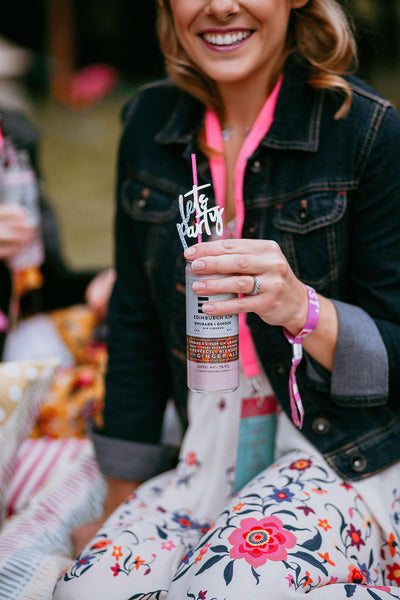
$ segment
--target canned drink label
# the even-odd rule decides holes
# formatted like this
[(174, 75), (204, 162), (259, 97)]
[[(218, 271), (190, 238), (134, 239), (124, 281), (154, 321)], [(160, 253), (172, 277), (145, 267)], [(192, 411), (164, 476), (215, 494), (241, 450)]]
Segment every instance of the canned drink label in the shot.
[(234, 294), (223, 294), (208, 296), (195, 294), (192, 288), (193, 283), (202, 278), (193, 274), (189, 263), (186, 268), (186, 307), (188, 378), (188, 385), (190, 389), (207, 393), (230, 391), (237, 389), (239, 382), (239, 345), (238, 314), (231, 314), (218, 316), (205, 314), (202, 309), (205, 302), (222, 300), (234, 298)]
[(238, 334), (238, 315), (230, 315), (214, 316), (205, 314), (202, 310), (202, 305), (209, 301), (215, 301), (228, 299), (236, 297), (232, 294), (224, 294), (209, 296), (199, 296), (192, 291), (192, 284), (199, 279), (186, 274), (186, 297), (187, 335), (195, 337), (204, 337), (215, 338), (233, 336)]
[(204, 362), (211, 364), (226, 363), (238, 360), (239, 356), (239, 335), (217, 338), (212, 337), (208, 338), (200, 337), (194, 337), (187, 335), (187, 356), (190, 361), (199, 363)]

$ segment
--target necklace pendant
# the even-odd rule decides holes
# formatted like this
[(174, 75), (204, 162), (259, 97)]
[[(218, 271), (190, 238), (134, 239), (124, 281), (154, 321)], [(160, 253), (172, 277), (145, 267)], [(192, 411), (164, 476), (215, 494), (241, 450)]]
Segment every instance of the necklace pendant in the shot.
[(221, 134), (222, 132), (222, 139), (223, 141), (227, 141), (234, 135), (234, 131), (232, 127), (228, 126), (224, 128), (223, 127)]

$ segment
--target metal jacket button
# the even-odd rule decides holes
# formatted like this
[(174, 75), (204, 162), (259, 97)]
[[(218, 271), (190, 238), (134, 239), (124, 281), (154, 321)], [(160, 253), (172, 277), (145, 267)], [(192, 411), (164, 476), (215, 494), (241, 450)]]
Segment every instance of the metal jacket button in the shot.
[(307, 222), (309, 218), (308, 202), (307, 199), (304, 199), (300, 201), (300, 206), (297, 212), (297, 219), (299, 223), (303, 224)]
[(147, 205), (151, 192), (149, 188), (142, 188), (141, 192), (141, 196), (134, 201), (134, 207), (139, 210), (143, 210)]
[(147, 199), (145, 198), (139, 198), (135, 200), (134, 203), (135, 208), (139, 210), (143, 210), (147, 205)]
[(245, 226), (243, 233), (243, 237), (246, 238), (255, 238), (257, 234), (258, 230), (258, 226), (254, 223), (250, 223)]
[(260, 160), (255, 160), (252, 164), (250, 168), (250, 170), (254, 173), (260, 173), (262, 170), (263, 166)]
[(318, 418), (317, 418), (313, 421), (312, 426), (313, 431), (319, 435), (322, 435), (327, 434), (330, 428), (330, 423), (326, 418), (322, 417)]
[(354, 472), (360, 472), (364, 471), (367, 465), (367, 461), (365, 457), (363, 455), (359, 454), (354, 454), (350, 459), (350, 466)]
[(274, 378), (281, 378), (286, 377), (287, 373), (287, 371), (285, 365), (281, 363), (277, 363), (271, 366), (271, 372)]

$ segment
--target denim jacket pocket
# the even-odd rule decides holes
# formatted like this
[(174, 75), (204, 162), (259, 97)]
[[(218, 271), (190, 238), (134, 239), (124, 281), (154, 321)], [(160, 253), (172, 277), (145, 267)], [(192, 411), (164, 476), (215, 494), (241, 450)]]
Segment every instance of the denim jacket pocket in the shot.
[(279, 244), (289, 263), (297, 276), (304, 282), (314, 287), (320, 292), (334, 294), (337, 288), (340, 272), (345, 260), (346, 236), (346, 226), (345, 221), (347, 202), (347, 192), (342, 190), (324, 190), (318, 191), (314, 189), (298, 195), (285, 202), (276, 204), (273, 219), (273, 224), (277, 231)]
[(171, 190), (164, 190), (151, 185), (147, 185), (134, 180), (127, 179), (122, 183), (121, 190), (121, 199), (123, 207), (131, 218), (136, 221), (146, 222), (156, 224), (160, 224), (167, 223), (173, 220), (177, 221), (179, 210), (178, 200), (179, 190), (175, 193)]

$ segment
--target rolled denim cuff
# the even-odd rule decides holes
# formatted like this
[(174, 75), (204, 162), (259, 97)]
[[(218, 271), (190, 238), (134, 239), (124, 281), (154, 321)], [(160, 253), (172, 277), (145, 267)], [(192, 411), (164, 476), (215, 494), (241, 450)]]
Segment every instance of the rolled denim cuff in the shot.
[(348, 405), (372, 406), (382, 404), (388, 400), (389, 388), (389, 363), (387, 351), (378, 328), (373, 319), (362, 308), (334, 300), (339, 322), (339, 331), (331, 379), (331, 397), (337, 403)]
[(101, 471), (105, 476), (132, 481), (138, 481), (143, 482), (158, 474), (174, 467), (176, 463), (178, 455), (178, 447), (167, 445), (155, 445), (112, 438), (107, 437), (92, 431), (91, 435), (94, 445), (97, 460)]

